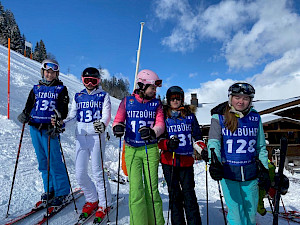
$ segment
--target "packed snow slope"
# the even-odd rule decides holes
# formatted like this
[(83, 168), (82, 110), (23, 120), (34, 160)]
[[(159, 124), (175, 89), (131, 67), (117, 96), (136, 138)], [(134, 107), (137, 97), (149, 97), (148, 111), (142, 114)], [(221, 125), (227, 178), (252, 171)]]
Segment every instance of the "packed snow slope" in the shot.
[[(40, 63), (31, 60), (11, 50), (10, 112), (10, 120), (7, 119), (7, 48), (0, 45), (0, 78), (1, 82), (0, 95), (0, 183), (1, 190), (0, 195), (0, 224), (4, 224), (7, 219), (5, 218), (7, 210), (9, 197), (18, 149), (22, 126), (18, 121), (17, 117), (23, 109), (29, 92), (34, 84), (36, 84), (41, 77), (40, 72)], [(41, 177), (38, 170), (38, 165), (31, 141), (28, 124), (26, 125), (20, 153), (19, 162), (9, 211), (12, 217), (33, 206), (35, 202), (39, 200), (43, 189)], [(61, 142), (72, 186), (74, 188), (78, 187), (75, 177), (75, 170), (74, 166), (75, 154), (75, 146), (74, 127), (71, 127), (61, 135)], [(110, 135), (106, 145), (106, 157), (105, 166), (112, 171), (117, 171), (118, 165), (119, 140), (112, 135), (111, 125), (117, 110), (120, 101), (111, 97), (112, 107), (112, 121), (107, 129)], [(221, 206), (219, 193), (217, 183), (211, 179), (208, 174), (208, 187), (209, 199), (208, 203), (209, 215), (209, 224), (224, 224), (223, 217), (220, 211)], [(206, 175), (204, 162), (199, 161), (194, 165), (195, 177), (195, 188), (201, 213), (203, 224), (206, 224), (206, 190), (205, 179)], [(283, 198), (287, 210), (293, 210), (300, 211), (300, 201), (298, 195), (300, 187), (300, 174), (293, 175), (286, 173), (290, 180), (290, 190)], [(120, 185), (120, 195), (125, 197), (124, 202), (120, 205), (119, 212), (119, 224), (129, 224), (129, 213), (128, 204), (129, 182), (125, 185)], [(74, 94), (84, 88), (79, 79), (73, 75), (60, 74), (60, 78), (68, 88), (70, 98), (73, 98)], [(71, 206), (63, 212), (50, 220), (50, 224), (73, 224), (77, 216)], [(160, 166), (159, 171), (159, 188), (163, 202), (163, 207), (165, 219), (167, 222), (168, 204), (168, 196), (167, 187), (163, 181), (163, 174)], [(273, 221), (271, 214), (267, 214), (265, 217), (257, 216), (258, 224), (269, 224)], [(112, 192), (115, 194), (117, 190), (117, 184), (111, 181)], [(84, 197), (78, 203), (79, 211), (84, 201)], [(279, 224), (288, 224), (287, 221), (281, 220)], [(33, 222), (28, 221), (20, 224), (32, 224)], [(268, 210), (270, 210), (267, 201), (264, 202)], [(115, 222), (115, 217), (109, 219)]]

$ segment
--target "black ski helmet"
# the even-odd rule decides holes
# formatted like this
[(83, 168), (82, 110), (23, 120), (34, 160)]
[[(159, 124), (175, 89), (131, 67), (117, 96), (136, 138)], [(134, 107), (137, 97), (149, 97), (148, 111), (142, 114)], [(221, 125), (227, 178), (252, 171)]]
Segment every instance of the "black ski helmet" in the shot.
[(93, 77), (101, 79), (99, 78), (101, 77), (100, 74), (99, 70), (93, 67), (89, 67), (85, 69), (84, 69), (81, 75), (83, 77)]
[(182, 88), (178, 86), (174, 86), (170, 87), (167, 91), (166, 96), (167, 100), (167, 104), (170, 105), (171, 96), (175, 94), (179, 94), (182, 100), (182, 105), (184, 102), (184, 92)]
[(250, 84), (245, 82), (237, 82), (230, 86), (228, 90), (228, 96), (238, 94), (248, 95), (252, 100), (254, 97), (255, 91), (254, 87)]

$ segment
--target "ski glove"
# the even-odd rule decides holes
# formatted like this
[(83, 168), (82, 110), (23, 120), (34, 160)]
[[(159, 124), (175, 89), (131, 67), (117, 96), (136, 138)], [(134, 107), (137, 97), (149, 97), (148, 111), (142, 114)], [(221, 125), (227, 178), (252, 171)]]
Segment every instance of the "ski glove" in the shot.
[(104, 133), (106, 127), (104, 123), (99, 120), (97, 120), (93, 122), (93, 124), (95, 132), (96, 133), (100, 134)]
[(29, 115), (24, 113), (23, 111), (17, 118), (22, 124), (25, 123), (29, 122), (30, 118), (30, 116)]
[(213, 180), (218, 181), (222, 180), (223, 176), (223, 167), (221, 163), (219, 161), (217, 157), (215, 151), (214, 153), (214, 149), (211, 149), (211, 164), (209, 168), (209, 171), (211, 176)]
[(202, 150), (207, 149), (207, 147), (205, 143), (201, 140), (197, 140), (199, 141), (195, 141), (193, 144), (193, 148), (201, 155)]
[(125, 131), (125, 124), (123, 123), (119, 123), (113, 127), (113, 133), (115, 137), (122, 137), (124, 135)]
[(203, 149), (201, 152), (201, 157), (206, 163), (209, 162), (208, 152), (207, 149)]
[(271, 182), (268, 169), (267, 170), (259, 159), (256, 159), (257, 166), (258, 172), (258, 185), (259, 187), (265, 189), (267, 193), (268, 192), (271, 186)]
[(179, 146), (180, 141), (178, 137), (175, 135), (173, 136), (167, 141), (167, 145), (168, 149), (173, 150), (177, 149)]
[(156, 134), (154, 130), (148, 127), (144, 126), (145, 127), (141, 127), (138, 131), (140, 133), (141, 137), (141, 139), (146, 140), (151, 140), (156, 139)]

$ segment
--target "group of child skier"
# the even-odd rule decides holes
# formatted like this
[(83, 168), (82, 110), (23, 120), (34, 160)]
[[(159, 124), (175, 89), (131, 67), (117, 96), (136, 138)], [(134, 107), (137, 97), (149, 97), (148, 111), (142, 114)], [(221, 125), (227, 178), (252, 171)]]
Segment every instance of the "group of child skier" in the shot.
[[(164, 176), (168, 187), (169, 197), (169, 209), (171, 213), (171, 223), (181, 225), (185, 224), (194, 225), (202, 224), (200, 213), (195, 191), (194, 170), (194, 149), (210, 163), (209, 173), (214, 180), (220, 181), (228, 211), (227, 219), (230, 225), (254, 225), (259, 196), (259, 186), (268, 190), (270, 179), (268, 173), (268, 157), (261, 118), (252, 106), (255, 90), (249, 83), (239, 82), (230, 86), (228, 92), (228, 100), (211, 110), (212, 117), (207, 148), (202, 139), (202, 134), (195, 113), (196, 107), (184, 104), (184, 92), (180, 86), (173, 86), (168, 89), (166, 95), (166, 106), (156, 97), (156, 89), (162, 85), (162, 81), (155, 72), (145, 69), (137, 73), (136, 88), (131, 95), (124, 98), (119, 105), (112, 127), (114, 135), (121, 140), (124, 135), (125, 147), (125, 160), (129, 181), (129, 200), (130, 224), (137, 225), (165, 224), (162, 202), (158, 189), (158, 166), (161, 161)], [(70, 198), (70, 186), (67, 173), (61, 157), (59, 133), (72, 122), (76, 122), (76, 158), (75, 163), (76, 179), (84, 194), (85, 200), (81, 216), (86, 217), (94, 211), (99, 221), (108, 213), (112, 200), (109, 182), (103, 168), (105, 149), (105, 131), (111, 119), (111, 106), (109, 94), (102, 89), (100, 71), (92, 67), (84, 69), (81, 75), (82, 82), (85, 88), (74, 96), (70, 110), (68, 110), (69, 98), (67, 88), (59, 79), (59, 64), (54, 60), (47, 59), (42, 62), (41, 69), (42, 78), (29, 93), (25, 108), (18, 118), (21, 123), (28, 123), (33, 144), (39, 164), (38, 168), (42, 175), (45, 193), (41, 195), (42, 200), (53, 206), (64, 205)], [(91, 158), (94, 183), (88, 174), (88, 163)], [(47, 170), (47, 160), (50, 152), (50, 170)], [(265, 170), (257, 170), (258, 160)]]

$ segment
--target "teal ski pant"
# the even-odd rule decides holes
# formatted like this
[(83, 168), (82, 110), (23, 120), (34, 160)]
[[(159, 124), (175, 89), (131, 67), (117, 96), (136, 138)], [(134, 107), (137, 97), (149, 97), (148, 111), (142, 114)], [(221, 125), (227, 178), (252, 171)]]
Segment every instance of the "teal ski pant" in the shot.
[(234, 181), (226, 179), (221, 180), (222, 189), (225, 201), (228, 208), (227, 220), (230, 225), (256, 225), (256, 214), (258, 202), (258, 195), (259, 191), (257, 179), (249, 181)]
[[(61, 155), (59, 142), (58, 137), (50, 138), (50, 164), (49, 187), (49, 192), (54, 191), (56, 197), (57, 196), (68, 195), (70, 192), (70, 187), (66, 171)], [(48, 174), (47, 169), (48, 147), (48, 139), (49, 135), (47, 134), (47, 130), (38, 130), (35, 126), (30, 126), (30, 132), (32, 140), (32, 144), (33, 144), (38, 161), (39, 166), (37, 167), (42, 174), (43, 183), (45, 192), (47, 192), (47, 178)]]
[[(145, 146), (137, 147), (125, 146), (125, 160), (129, 178), (130, 189), (129, 194), (129, 201), (130, 223), (132, 225), (155, 225), (153, 207), (147, 162), (147, 158), (145, 150)], [(158, 149), (157, 144), (147, 145), (147, 150), (148, 154), (151, 179), (155, 211), (157, 225), (164, 225), (162, 202), (158, 189), (158, 177), (159, 153)]]

